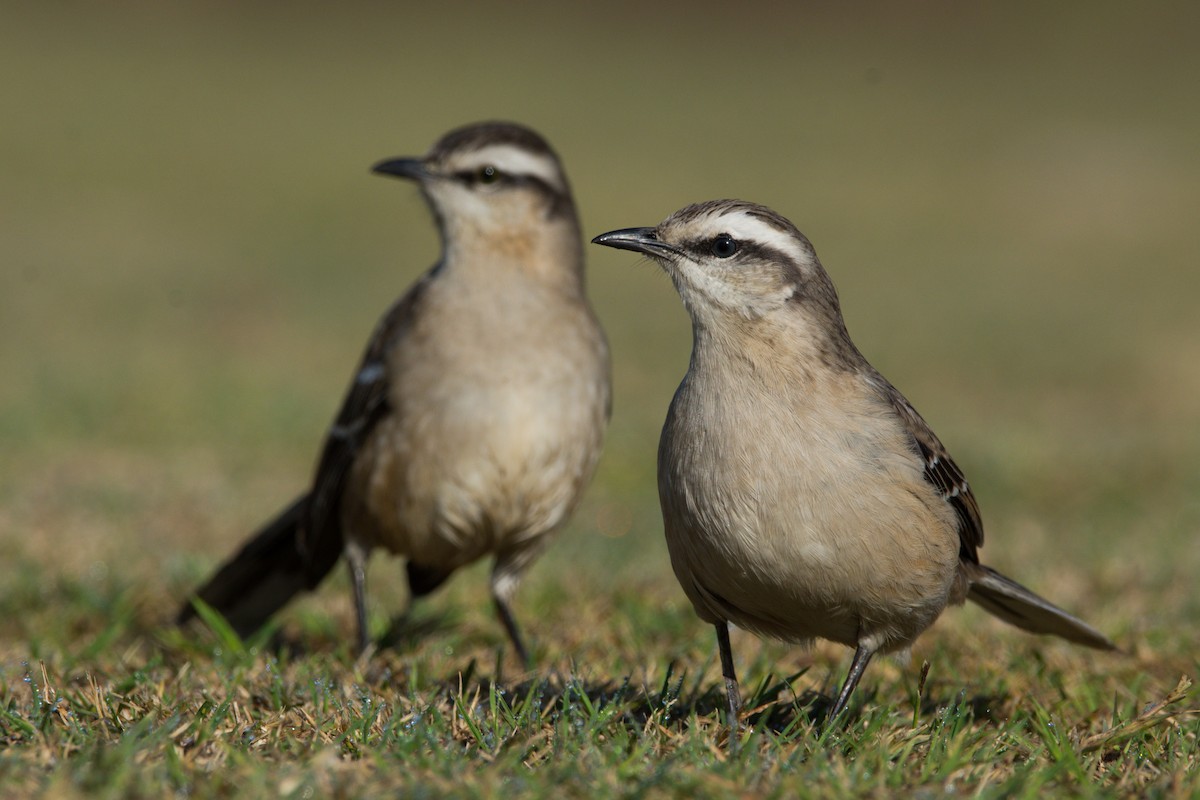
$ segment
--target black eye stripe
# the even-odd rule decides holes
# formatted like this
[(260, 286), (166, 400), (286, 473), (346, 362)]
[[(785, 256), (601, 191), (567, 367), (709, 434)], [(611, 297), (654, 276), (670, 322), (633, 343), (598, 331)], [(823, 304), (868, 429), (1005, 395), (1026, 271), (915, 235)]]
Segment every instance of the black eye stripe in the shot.
[[(495, 189), (509, 190), (516, 188), (531, 189), (544, 197), (549, 207), (551, 216), (574, 213), (574, 204), (569, 192), (564, 192), (546, 180), (536, 175), (511, 173), (490, 165), (470, 170), (464, 170), (448, 174), (455, 180), (471, 188), (487, 185)], [(494, 172), (488, 181), (481, 177), (485, 170), (490, 168)]]
[(452, 174), (455, 178), (469, 185), (496, 183), (513, 177), (490, 164), (471, 170), (463, 170)]
[(517, 174), (504, 171), (492, 165), (488, 165), (472, 170), (465, 170), (453, 173), (454, 178), (469, 185), (486, 184), (498, 184), (502, 183), (508, 185), (533, 187), (548, 194), (557, 195), (562, 193), (541, 177), (529, 174)]
[(728, 256), (720, 256), (713, 252), (712, 247), (717, 237), (710, 237), (694, 242), (690, 245), (685, 245), (685, 249), (690, 250), (703, 258), (729, 258), (735, 262), (747, 262), (753, 260), (769, 261), (780, 264), (787, 264), (792, 269), (799, 269), (793, 256), (777, 248), (749, 239), (733, 239), (737, 246), (736, 251)]

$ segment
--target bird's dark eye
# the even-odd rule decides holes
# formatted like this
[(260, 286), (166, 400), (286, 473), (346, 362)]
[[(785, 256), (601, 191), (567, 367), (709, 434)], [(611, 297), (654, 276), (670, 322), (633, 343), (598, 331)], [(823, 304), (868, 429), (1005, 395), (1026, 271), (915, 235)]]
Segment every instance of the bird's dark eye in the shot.
[(486, 184), (492, 183), (499, 179), (500, 175), (499, 171), (493, 165), (486, 165), (479, 170), (476, 177), (479, 183)]
[(714, 237), (710, 244), (710, 250), (713, 255), (722, 259), (732, 257), (740, 248), (739, 242), (727, 233), (722, 233)]

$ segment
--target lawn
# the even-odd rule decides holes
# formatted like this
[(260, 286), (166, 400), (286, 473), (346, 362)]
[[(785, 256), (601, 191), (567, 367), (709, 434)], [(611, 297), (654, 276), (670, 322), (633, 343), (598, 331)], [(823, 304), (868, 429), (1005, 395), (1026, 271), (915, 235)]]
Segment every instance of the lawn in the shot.
[[(0, 127), (0, 549), (0, 795), (61, 797), (404, 796), (546, 797), (1200, 796), (1200, 655), (1200, 322), (1200, 148), (1200, 54), (1194, 41), (1200, 15), (1192, 4), (868, 4), (845, 9), (709, 3), (656, 11), (628, 1), (615, 6), (351, 5), (127, 4), (110, 8), (0, 3), (5, 122)], [(356, 661), (349, 584), (341, 571), (247, 644), (220, 627), (171, 628), (177, 604), (240, 540), (305, 485), (321, 438), (376, 316), (438, 256), (433, 223), (413, 188), (367, 174), (381, 157), (418, 154), (451, 126), (498, 116), (531, 124), (555, 143), (572, 179), (587, 234), (654, 223), (686, 203), (731, 195), (772, 205), (808, 234), (837, 285), (855, 342), (928, 418), (973, 483), (987, 527), (984, 560), (1088, 619), (1124, 648), (1110, 656), (1024, 635), (971, 608), (950, 611), (916, 644), (911, 664), (881, 659), (866, 673), (844, 727), (823, 726), (823, 713), (850, 660), (846, 649), (822, 643), (808, 651), (733, 633), (750, 723), (734, 749), (721, 722), (722, 684), (711, 630), (695, 617), (668, 567), (653, 479), (658, 427), (688, 359), (690, 328), (669, 280), (633, 254), (589, 247), (589, 288), (614, 350), (615, 410), (598, 476), (561, 540), (531, 572), (515, 603), (538, 665), (519, 668), (489, 607), (484, 565), (466, 571), (399, 621), (406, 602), (401, 563), (376, 557), (368, 579), (377, 652)]]

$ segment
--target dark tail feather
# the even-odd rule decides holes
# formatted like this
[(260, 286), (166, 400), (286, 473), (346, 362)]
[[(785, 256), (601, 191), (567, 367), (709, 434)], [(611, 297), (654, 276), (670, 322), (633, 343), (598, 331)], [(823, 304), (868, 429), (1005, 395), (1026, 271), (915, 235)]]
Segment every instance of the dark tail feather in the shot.
[(1116, 650), (1116, 645), (1096, 629), (998, 572), (986, 566), (971, 564), (968, 573), (970, 584), (968, 598), (996, 617), (1032, 633), (1053, 635), (1083, 645), (1099, 649)]
[[(194, 595), (221, 613), (240, 636), (248, 637), (264, 625), (270, 617), (298, 594), (314, 585), (323, 575), (311, 580), (297, 544), (297, 530), (303, 516), (308, 495), (302, 495), (260, 530), (207, 581)], [(177, 617), (177, 624), (184, 624), (197, 614), (189, 599)]]
[(406, 570), (411, 596), (415, 598), (423, 597), (431, 593), (443, 584), (452, 575), (452, 570), (424, 567), (410, 560), (406, 565)]

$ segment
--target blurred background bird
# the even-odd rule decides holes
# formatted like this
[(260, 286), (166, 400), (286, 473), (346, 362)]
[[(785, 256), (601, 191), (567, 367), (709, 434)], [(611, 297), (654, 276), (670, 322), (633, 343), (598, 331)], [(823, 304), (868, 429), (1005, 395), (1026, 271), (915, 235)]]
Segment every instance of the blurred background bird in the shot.
[[(297, 593), (317, 586), (345, 554), (353, 584), (359, 652), (369, 647), (365, 576), (369, 551), (380, 548), (405, 557), (410, 595), (418, 598), (437, 588), (457, 569), (487, 555), (495, 556), (491, 584), (496, 611), (522, 664), (530, 659), (510, 606), (520, 578), (575, 507), (596, 466), (611, 400), (609, 356), (605, 337), (586, 299), (580, 228), (567, 179), (551, 147), (533, 130), (511, 123), (484, 123), (457, 129), (443, 136), (425, 157), (391, 159), (375, 165), (374, 172), (416, 181), (430, 206), (442, 239), (443, 257), (385, 314), (372, 336), (321, 453), (311, 488), (259, 531), (195, 595), (225, 616), (239, 635), (250, 635)], [(190, 602), (178, 615), (181, 624), (196, 614)]]

